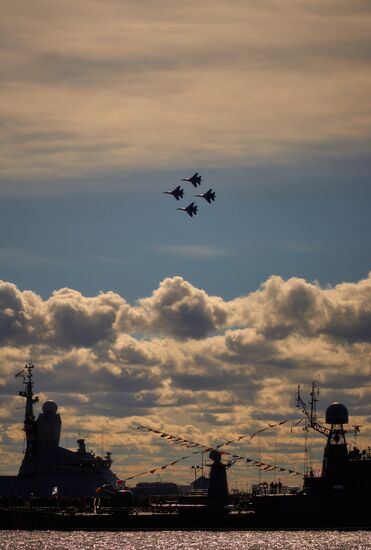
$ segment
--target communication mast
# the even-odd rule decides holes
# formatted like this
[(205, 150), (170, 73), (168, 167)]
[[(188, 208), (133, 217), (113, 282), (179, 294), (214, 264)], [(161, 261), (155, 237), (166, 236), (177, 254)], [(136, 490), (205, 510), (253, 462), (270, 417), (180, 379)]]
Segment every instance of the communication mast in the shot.
[(322, 468), (322, 478), (326, 479), (327, 483), (338, 489), (343, 489), (345, 476), (348, 460), (348, 455), (346, 439), (346, 430), (343, 425), (348, 424), (348, 412), (345, 406), (340, 403), (336, 402), (327, 407), (325, 420), (326, 424), (330, 425), (330, 428), (325, 427), (318, 423), (316, 405), (319, 393), (318, 384), (312, 382), (311, 399), (308, 407), (300, 395), (300, 385), (298, 385), (296, 406), (302, 410), (305, 416), (308, 426), (325, 436), (327, 439), (323, 457)]
[(24, 425), (24, 429), (26, 436), (26, 448), (23, 463), (29, 463), (34, 460), (36, 439), (36, 423), (33, 408), (33, 404), (37, 403), (39, 400), (38, 396), (35, 396), (33, 392), (33, 373), (34, 365), (30, 362), (25, 365), (24, 369), (15, 375), (15, 377), (22, 377), (25, 386), (25, 390), (19, 392), (19, 396), (26, 398)]
[(304, 401), (301, 396), (300, 391), (300, 385), (298, 385), (297, 391), (296, 404), (297, 408), (302, 410), (303, 414), (304, 414), (309, 427), (322, 434), (322, 435), (329, 436), (330, 430), (318, 423), (317, 418), (317, 409), (316, 404), (318, 401), (319, 390), (318, 383), (313, 381), (310, 396), (311, 398), (309, 403), (309, 407)]

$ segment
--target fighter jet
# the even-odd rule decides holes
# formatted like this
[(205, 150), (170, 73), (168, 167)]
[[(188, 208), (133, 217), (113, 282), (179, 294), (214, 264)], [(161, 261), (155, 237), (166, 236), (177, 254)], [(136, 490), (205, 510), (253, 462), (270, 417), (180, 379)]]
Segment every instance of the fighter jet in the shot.
[(192, 201), (192, 203), (187, 206), (188, 207), (181, 208), (177, 208), (177, 210), (185, 211), (191, 217), (197, 214), (197, 211), (198, 207)]
[(184, 178), (180, 181), (187, 181), (191, 183), (195, 187), (197, 187), (197, 185), (201, 185), (202, 178), (197, 171), (194, 175), (188, 178)]
[(172, 191), (167, 191), (162, 193), (167, 194), (169, 194), (173, 196), (177, 201), (181, 198), (183, 198), (184, 192), (184, 190), (179, 186)]
[(206, 193), (195, 195), (196, 197), (200, 197), (205, 199), (210, 205), (211, 203), (211, 201), (215, 201), (215, 192), (212, 191), (212, 189), (209, 189)]

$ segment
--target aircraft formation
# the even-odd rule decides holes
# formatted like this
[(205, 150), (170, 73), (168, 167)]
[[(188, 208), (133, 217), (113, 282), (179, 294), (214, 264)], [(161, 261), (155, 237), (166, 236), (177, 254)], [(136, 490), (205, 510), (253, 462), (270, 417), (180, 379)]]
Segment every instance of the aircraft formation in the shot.
[[(202, 176), (197, 172), (190, 177), (186, 178), (182, 178), (181, 181), (185, 181), (190, 183), (196, 188), (201, 185), (202, 180)], [(191, 217), (197, 214), (198, 206), (192, 201), (188, 206), (176, 209), (187, 213)], [(178, 202), (184, 195), (184, 191), (180, 185), (171, 191), (165, 191), (162, 193), (172, 195)], [(216, 195), (214, 191), (210, 188), (207, 192), (199, 194), (193, 196), (203, 198), (210, 204), (214, 201)]]

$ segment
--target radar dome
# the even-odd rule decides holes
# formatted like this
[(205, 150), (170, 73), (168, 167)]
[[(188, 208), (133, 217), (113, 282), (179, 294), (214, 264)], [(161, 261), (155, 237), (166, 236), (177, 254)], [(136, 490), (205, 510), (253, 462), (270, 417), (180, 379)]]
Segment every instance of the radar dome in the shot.
[(329, 406), (326, 410), (326, 424), (348, 424), (348, 411), (346, 407), (341, 403), (335, 402)]
[(57, 411), (58, 407), (56, 403), (53, 401), (49, 400), (45, 402), (42, 407), (42, 410), (44, 414), (55, 414)]
[(214, 449), (209, 453), (209, 457), (210, 459), (215, 461), (216, 462), (220, 462), (221, 460), (221, 454), (219, 450)]

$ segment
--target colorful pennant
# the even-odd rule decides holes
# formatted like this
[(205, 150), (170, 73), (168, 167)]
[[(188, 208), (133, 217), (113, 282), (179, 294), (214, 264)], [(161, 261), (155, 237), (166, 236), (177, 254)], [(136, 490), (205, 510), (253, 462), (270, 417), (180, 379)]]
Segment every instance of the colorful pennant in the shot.
[(255, 436), (256, 435), (263, 432), (278, 426), (280, 426), (288, 422), (288, 420), (285, 420), (275, 424), (268, 424), (268, 426), (255, 432), (255, 433), (250, 436), (251, 441)]
[[(191, 440), (186, 439), (166, 433), (144, 425), (140, 425), (136, 428), (149, 431), (156, 434), (160, 434), (160, 438), (165, 438), (174, 443), (179, 443), (179, 446), (183, 446), (187, 448), (197, 447), (198, 448), (203, 448), (209, 451), (209, 448), (201, 444)], [(219, 444), (214, 448), (218, 449), (225, 446), (228, 446), (233, 443), (239, 442), (243, 439), (248, 438), (251, 440), (258, 434), (263, 432), (285, 424), (289, 421), (287, 419), (274, 424), (268, 424), (268, 426), (257, 431), (251, 435), (241, 435), (234, 439)], [(292, 426), (293, 428), (302, 422), (303, 418), (296, 423)]]
[[(197, 448), (201, 450), (194, 451), (190, 454), (165, 465), (159, 466), (148, 471), (127, 478), (126, 481), (131, 480), (146, 474), (153, 474), (159, 470), (164, 470), (196, 454), (203, 454), (212, 450), (214, 447), (208, 447), (199, 443), (163, 432), (160, 431), (145, 425), (140, 425), (136, 428), (139, 430), (145, 430), (160, 435), (161, 438), (165, 438), (173, 443), (179, 444), (180, 447), (193, 448)], [(286, 468), (255, 460), (222, 450), (220, 454), (230, 456), (232, 464), (242, 460), (255, 467), (260, 468), (264, 471), (270, 471), (279, 470), (279, 472), (287, 472), (288, 474), (303, 475), (302, 473)], [(232, 443), (240, 441), (245, 438), (250, 437), (251, 440), (257, 434), (282, 425), (288, 422), (288, 419), (274, 424), (269, 424), (267, 427), (260, 430), (251, 435), (242, 435), (235, 439), (219, 444), (214, 448), (218, 449), (224, 446), (228, 446)], [(298, 425), (302, 420), (301, 418), (294, 426)]]

